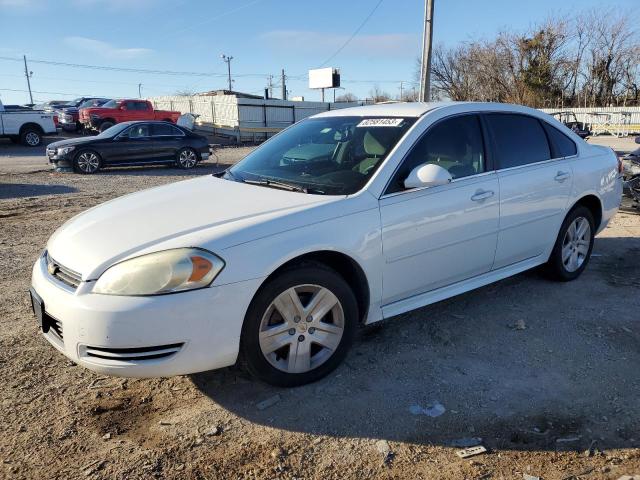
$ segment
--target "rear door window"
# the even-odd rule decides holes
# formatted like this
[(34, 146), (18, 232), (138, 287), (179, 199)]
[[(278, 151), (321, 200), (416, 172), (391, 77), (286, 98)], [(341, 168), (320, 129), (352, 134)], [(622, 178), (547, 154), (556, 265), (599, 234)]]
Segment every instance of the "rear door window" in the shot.
[(577, 148), (575, 143), (566, 135), (556, 128), (545, 122), (540, 122), (542, 123), (550, 141), (553, 158), (561, 158), (577, 155)]
[(538, 119), (526, 115), (503, 113), (492, 113), (484, 116), (492, 134), (499, 169), (502, 169), (531, 164), (551, 159), (551, 150), (544, 130)]
[(166, 124), (153, 124), (152, 127), (153, 136), (180, 136), (184, 134), (178, 129), (170, 125)]

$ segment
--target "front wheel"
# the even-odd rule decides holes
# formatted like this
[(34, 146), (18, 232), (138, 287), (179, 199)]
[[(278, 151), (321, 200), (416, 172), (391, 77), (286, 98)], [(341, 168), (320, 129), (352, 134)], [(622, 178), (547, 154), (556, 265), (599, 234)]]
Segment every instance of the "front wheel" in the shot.
[(84, 174), (91, 174), (95, 173), (100, 169), (101, 163), (101, 159), (99, 155), (95, 152), (91, 151), (83, 151), (78, 153), (74, 159), (74, 171)]
[(99, 125), (99, 132), (103, 132), (114, 125), (114, 123), (107, 121), (106, 121)]
[(345, 356), (352, 342), (358, 318), (358, 308), (353, 292), (343, 278), (335, 271), (320, 264), (308, 264), (287, 270), (266, 283), (255, 296), (247, 312), (242, 330), (241, 353), (250, 372), (261, 380), (273, 385), (287, 387), (303, 385), (324, 377), (338, 366)]
[(590, 210), (582, 206), (578, 206), (569, 212), (562, 225), (550, 257), (546, 265), (547, 271), (554, 279), (562, 281), (569, 281), (578, 277), (586, 267), (589, 261), (594, 243), (595, 227), (593, 216)]
[(191, 148), (184, 148), (177, 153), (176, 162), (178, 167), (182, 169), (190, 169), (194, 167), (197, 163), (198, 157), (195, 151)]

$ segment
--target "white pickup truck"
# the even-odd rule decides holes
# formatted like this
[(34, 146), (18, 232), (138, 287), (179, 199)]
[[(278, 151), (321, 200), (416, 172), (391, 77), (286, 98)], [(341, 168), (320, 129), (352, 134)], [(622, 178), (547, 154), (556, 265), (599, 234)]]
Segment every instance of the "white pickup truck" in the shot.
[(41, 145), (42, 141), (42, 136), (46, 134), (56, 134), (57, 132), (53, 113), (36, 110), (6, 110), (0, 100), (0, 137), (8, 138), (15, 143), (19, 142), (26, 146), (35, 147)]

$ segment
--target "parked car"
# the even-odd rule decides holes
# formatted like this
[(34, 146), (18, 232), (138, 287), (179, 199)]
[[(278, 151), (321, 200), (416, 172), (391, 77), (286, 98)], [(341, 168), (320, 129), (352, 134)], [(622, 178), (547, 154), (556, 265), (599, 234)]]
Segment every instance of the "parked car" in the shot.
[(95, 107), (100, 106), (109, 101), (110, 100), (105, 98), (81, 97), (59, 107), (56, 111), (59, 119), (59, 124), (65, 131), (76, 131), (82, 129), (82, 125), (79, 120), (79, 110), (83, 108)]
[(57, 134), (55, 114), (48, 112), (33, 110), (6, 110), (0, 100), (0, 137), (8, 138), (15, 143), (19, 142), (26, 146), (34, 147), (41, 145), (43, 134)]
[[(640, 148), (637, 149), (622, 156), (621, 160), (623, 167), (623, 191), (636, 202), (640, 202)], [(635, 138), (635, 143), (640, 143), (640, 136)]]
[(577, 279), (588, 264), (595, 234), (605, 228), (621, 204), (620, 164), (610, 148), (588, 144), (550, 116), (528, 107), (486, 103), (400, 103), (331, 110), (301, 121), (265, 142), (220, 177), (204, 176), (135, 193), (90, 209), (67, 222), (54, 233), (33, 269), (31, 296), (36, 316), (47, 340), (74, 362), (105, 374), (139, 377), (168, 376), (231, 366), (241, 355), (250, 372), (274, 385), (293, 386), (317, 380), (332, 371), (344, 358), (359, 323), (369, 324), (448, 298), (541, 265), (558, 281)]
[(52, 100), (45, 102), (41, 103), (34, 106), (34, 110), (43, 110), (48, 112), (52, 112), (63, 105), (65, 105), (69, 100)]
[(168, 122), (123, 122), (111, 127), (96, 136), (69, 139), (49, 144), (45, 152), (49, 160), (57, 167), (67, 168), (72, 167), (77, 173), (92, 174), (105, 167), (116, 166), (154, 164), (174, 164), (183, 169), (194, 168), (198, 162), (209, 158), (209, 147), (207, 138)]
[(579, 122), (574, 112), (572, 111), (557, 111), (550, 114), (583, 139), (585, 139), (593, 134), (592, 133), (585, 122)]
[(83, 124), (84, 128), (97, 130), (101, 132), (118, 123), (126, 121), (151, 120), (160, 120), (175, 123), (180, 116), (180, 112), (160, 110), (155, 110), (151, 102), (146, 100), (117, 99), (108, 101), (100, 107), (83, 108), (80, 112), (79, 121)]

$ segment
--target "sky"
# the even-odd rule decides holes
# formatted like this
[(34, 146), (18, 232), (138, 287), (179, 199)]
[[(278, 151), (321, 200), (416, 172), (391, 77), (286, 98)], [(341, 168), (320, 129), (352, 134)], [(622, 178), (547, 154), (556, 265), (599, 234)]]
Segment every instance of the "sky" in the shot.
[[(282, 0), (0, 0), (0, 100), (9, 105), (29, 102), (22, 55), (27, 56), (35, 102), (95, 95), (112, 98), (137, 97), (140, 83), (143, 97), (172, 95), (179, 91), (199, 92), (227, 87), (226, 65), (219, 55), (233, 56), (231, 66), (234, 90), (262, 95), (271, 74), (275, 97), (280, 94), (280, 71), (285, 68), (289, 96), (304, 96), (306, 100), (320, 100), (320, 91), (308, 89), (308, 69), (329, 66), (341, 69), (343, 90), (337, 90), (337, 96), (347, 91), (361, 98), (367, 97), (375, 86), (393, 95), (398, 95), (401, 82), (404, 89), (414, 87), (416, 64), (421, 44), (424, 10), (424, 0), (356, 0), (325, 0), (321, 2)], [(435, 0), (433, 43), (449, 46), (479, 38), (492, 38), (499, 30), (512, 29), (524, 31), (546, 18), (569, 15), (579, 10), (604, 7), (639, 13), (639, 0), (510, 0)], [(170, 72), (175, 74), (109, 70), (40, 63), (36, 61)], [(327, 92), (327, 99), (332, 99), (333, 92)]]

